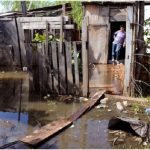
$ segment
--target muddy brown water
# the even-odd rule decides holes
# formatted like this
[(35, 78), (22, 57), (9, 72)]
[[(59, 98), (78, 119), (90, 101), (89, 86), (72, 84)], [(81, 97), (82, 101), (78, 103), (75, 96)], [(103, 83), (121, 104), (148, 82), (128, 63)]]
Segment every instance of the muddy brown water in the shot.
[[(84, 102), (76, 102), (68, 104), (62, 102), (58, 102), (54, 100), (46, 99), (40, 96), (34, 95), (31, 96), (29, 92), (29, 78), (23, 75), (20, 79), (19, 73), (13, 73), (7, 74), (7, 79), (3, 72), (3, 73), (4, 78), (0, 77), (0, 146), (16, 141), (25, 135), (32, 133), (32, 131), (41, 127), (42, 126), (55, 120), (55, 119), (68, 117), (78, 109)], [(110, 133), (111, 131), (107, 129), (108, 125), (109, 119), (114, 116), (121, 116), (136, 117), (141, 119), (144, 121), (148, 121), (148, 117), (144, 112), (144, 107), (139, 108), (141, 112), (137, 114), (132, 110), (137, 108), (136, 106), (127, 108), (128, 114), (124, 113), (120, 113), (116, 108), (116, 100), (110, 98), (105, 108), (95, 108), (88, 112), (75, 122), (68, 128), (56, 136), (46, 142), (37, 148), (59, 148), (72, 149), (76, 148), (85, 149), (95, 148), (100, 149), (125, 148), (129, 149), (138, 148), (149, 148), (150, 145), (144, 146), (135, 141), (136, 137), (132, 135), (125, 133), (122, 138), (124, 142), (113, 142), (115, 138), (121, 136), (114, 133)], [(129, 104), (134, 105), (130, 101)], [(12, 148), (17, 148), (15, 146)], [(25, 147), (18, 147), (23, 148)]]

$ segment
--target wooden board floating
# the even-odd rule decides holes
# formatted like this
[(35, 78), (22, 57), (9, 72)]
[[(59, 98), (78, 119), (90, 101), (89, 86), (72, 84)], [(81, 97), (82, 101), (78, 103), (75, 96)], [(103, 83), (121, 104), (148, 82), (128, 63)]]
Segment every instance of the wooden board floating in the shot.
[(57, 134), (57, 133), (65, 128), (70, 125), (80, 117), (88, 110), (92, 108), (100, 99), (104, 95), (105, 91), (102, 91), (95, 93), (93, 97), (85, 104), (78, 109), (80, 110), (78, 110), (68, 118), (67, 119), (63, 119), (62, 121), (62, 119), (55, 121), (51, 122), (51, 123), (44, 126), (40, 129), (39, 130), (35, 130), (31, 135), (26, 136), (20, 140), (21, 142), (26, 143), (33, 146), (36, 146), (40, 144), (46, 140), (51, 137), (55, 134)]
[(70, 121), (66, 119), (62, 120), (53, 121), (52, 123), (51, 123), (44, 126), (40, 129), (39, 130), (35, 130), (32, 134), (27, 136), (20, 140), (23, 142), (34, 146), (35, 146), (46, 140), (46, 139), (55, 134), (59, 131), (71, 124), (71, 121)]

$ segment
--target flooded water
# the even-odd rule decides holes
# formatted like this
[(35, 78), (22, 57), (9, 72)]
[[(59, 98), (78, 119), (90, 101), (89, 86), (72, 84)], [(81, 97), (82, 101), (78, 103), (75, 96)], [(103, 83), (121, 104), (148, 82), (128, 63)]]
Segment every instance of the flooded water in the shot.
[[(29, 92), (29, 75), (26, 73), (15, 72), (11, 73), (7, 73), (6, 76), (4, 72), (0, 74), (0, 146), (4, 145), (11, 142), (15, 141), (37, 129), (44, 125), (53, 121), (59, 118), (65, 118), (69, 116), (75, 112), (84, 102), (76, 103), (72, 103), (68, 104), (61, 102), (57, 102), (56, 100), (44, 99), (43, 97), (35, 95), (31, 95)], [(147, 121), (148, 118), (144, 112), (144, 108), (141, 108), (140, 114), (135, 114), (136, 106), (130, 108), (128, 114), (124, 113), (120, 113), (116, 108), (116, 100), (110, 99), (106, 107), (107, 108), (94, 108), (79, 119), (71, 126), (58, 135), (53, 138), (37, 148), (59, 148), (72, 149), (77, 148), (84, 149), (95, 148), (99, 149), (124, 148), (146, 148), (149, 146), (144, 146), (135, 141), (135, 136), (125, 133), (125, 136), (122, 138), (124, 142), (113, 142), (118, 135), (110, 133), (110, 130), (107, 129), (110, 118), (114, 116), (123, 116), (138, 117), (143, 120)], [(17, 148), (15, 146), (12, 148)], [(25, 147), (18, 147), (21, 148)]]

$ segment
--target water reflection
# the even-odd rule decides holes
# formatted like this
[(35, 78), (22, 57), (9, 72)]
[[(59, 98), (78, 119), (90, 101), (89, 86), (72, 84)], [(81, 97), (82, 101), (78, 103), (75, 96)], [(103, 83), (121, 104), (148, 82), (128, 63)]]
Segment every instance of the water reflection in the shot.
[[(14, 72), (8, 76), (7, 72), (7, 79), (4, 74), (4, 78), (0, 77), (0, 146), (17, 140), (36, 129), (59, 118), (64, 118), (68, 117), (76, 111), (83, 103), (77, 103), (67, 104), (58, 102), (54, 100), (46, 100), (41, 97), (37, 95), (30, 95), (29, 91), (30, 85), (28, 73), (24, 79), (17, 72), (15, 77)], [(42, 145), (37, 148), (48, 148), (52, 149), (61, 148), (69, 149), (78, 148), (84, 149), (93, 148), (97, 149), (102, 148), (106, 149), (111, 148), (130, 148), (131, 145), (134, 148), (144, 148), (140, 146), (130, 138), (124, 139), (127, 141), (122, 144), (117, 145), (113, 146), (109, 139), (114, 137), (110, 136), (109, 132), (107, 128), (109, 119), (114, 116), (124, 116), (135, 117), (133, 112), (130, 114), (121, 113), (116, 110), (116, 101), (110, 100), (107, 105), (108, 107), (104, 109), (93, 109), (75, 122), (73, 126), (69, 128), (60, 134), (49, 140)], [(20, 145), (18, 144), (11, 146), (14, 148), (28, 148), (22, 142)], [(142, 119), (146, 118), (143, 113), (137, 116)], [(113, 110), (109, 113), (107, 109)]]

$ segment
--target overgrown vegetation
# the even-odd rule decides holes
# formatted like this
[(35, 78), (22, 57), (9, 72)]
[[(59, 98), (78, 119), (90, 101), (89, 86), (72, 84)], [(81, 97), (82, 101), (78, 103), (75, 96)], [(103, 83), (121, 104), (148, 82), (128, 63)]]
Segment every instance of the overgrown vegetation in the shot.
[[(34, 36), (33, 42), (37, 42), (41, 43), (46, 41), (46, 35), (45, 34), (35, 33), (35, 38)], [(48, 39), (49, 43), (51, 41), (59, 41), (59, 39), (55, 38), (53, 35), (49, 35)]]

